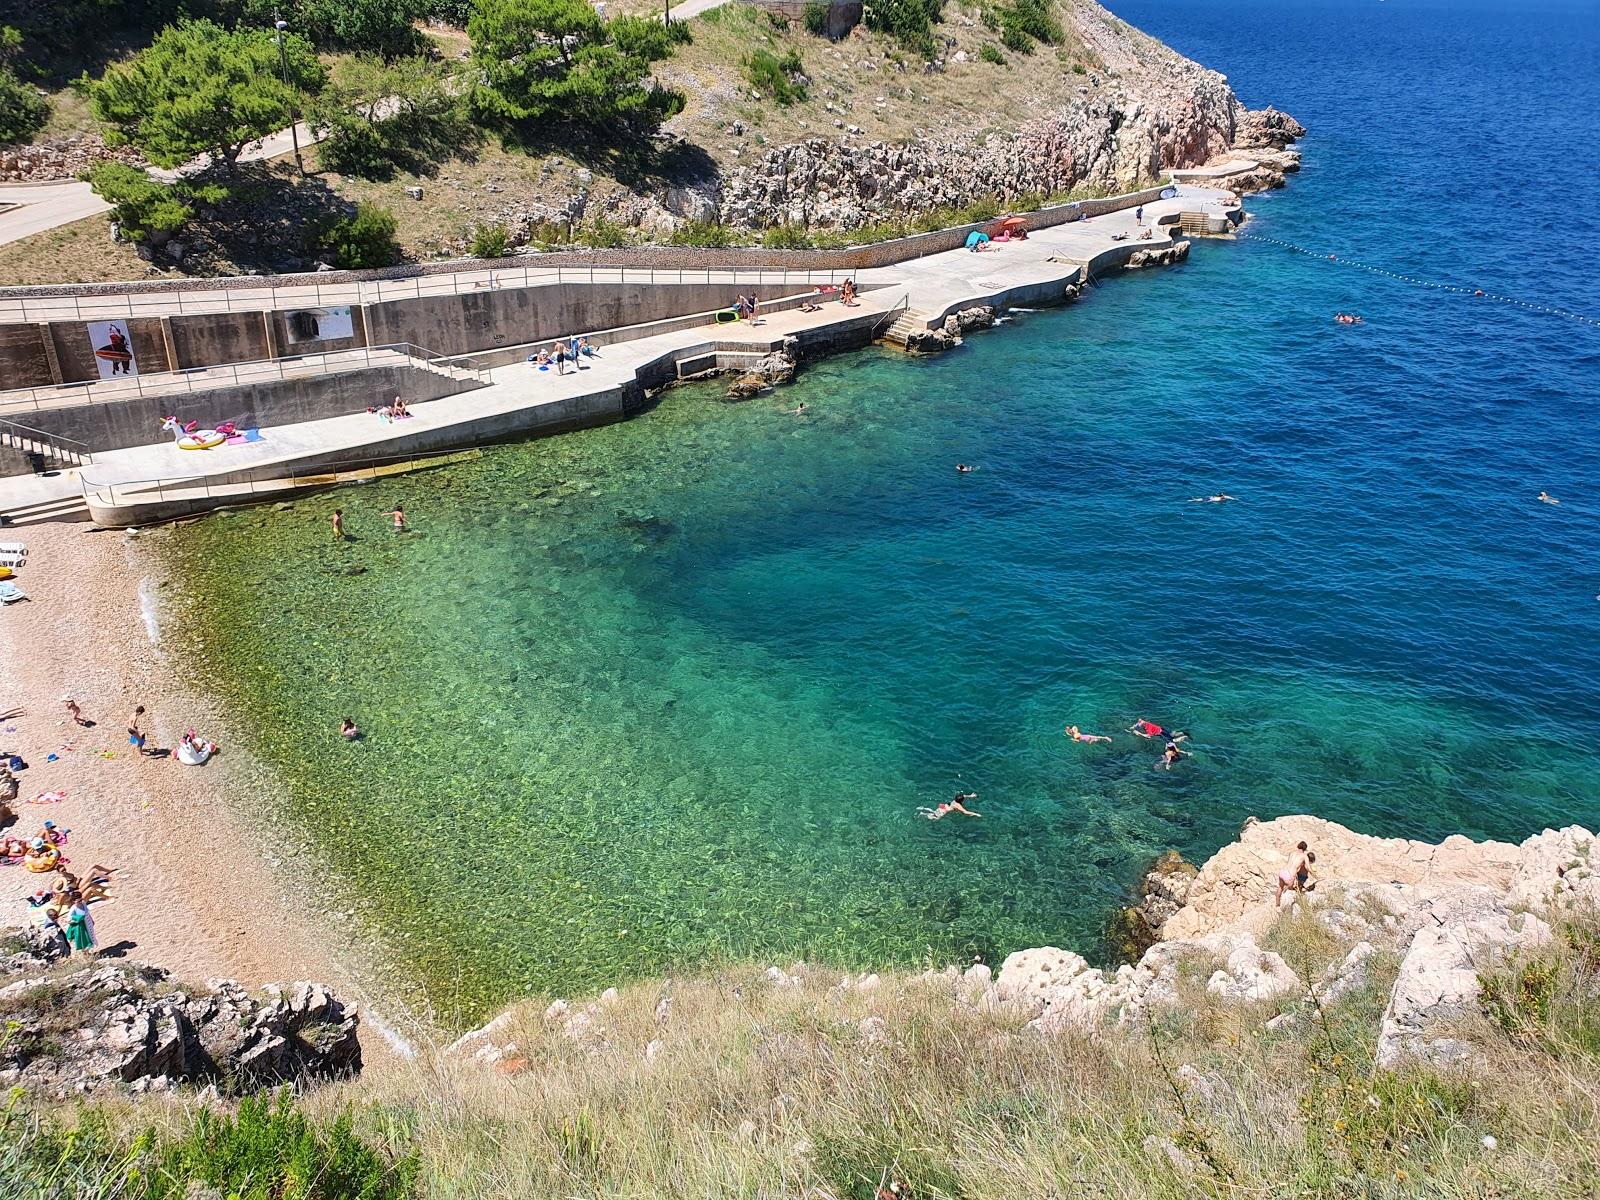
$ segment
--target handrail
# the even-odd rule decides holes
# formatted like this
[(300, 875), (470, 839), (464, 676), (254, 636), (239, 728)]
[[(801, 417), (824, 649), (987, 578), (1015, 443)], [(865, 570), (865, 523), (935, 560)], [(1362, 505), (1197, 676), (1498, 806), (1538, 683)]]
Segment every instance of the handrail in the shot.
[(909, 312), (909, 291), (888, 309), (880, 320), (873, 325), (871, 336), (875, 340), (883, 325), (898, 314)]
[(91, 449), (86, 443), (57, 434), (34, 429), (6, 419), (0, 418), (0, 427), (18, 430), (31, 439), (56, 444), (68, 445), (82, 448), (82, 452), (86, 457)]
[(401, 342), (331, 351), (288, 355), (152, 373), (125, 378), (0, 391), (0, 412), (66, 407), (78, 398), (115, 399), (156, 394), (183, 394), (215, 388), (287, 378), (290, 373), (334, 374), (357, 365), (373, 366), (373, 356), (387, 351), (441, 370), (461, 372), (483, 383), (489, 382), (485, 372), (473, 365), (451, 361), (450, 357), (409, 342)]

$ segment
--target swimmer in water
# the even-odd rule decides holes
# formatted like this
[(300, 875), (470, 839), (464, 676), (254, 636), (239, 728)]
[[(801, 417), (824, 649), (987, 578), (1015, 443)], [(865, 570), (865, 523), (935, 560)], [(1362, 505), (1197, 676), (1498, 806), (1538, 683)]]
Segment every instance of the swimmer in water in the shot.
[(1550, 496), (1547, 492), (1541, 491), (1538, 495), (1537, 499), (1541, 502), (1552, 505), (1558, 505), (1561, 503), (1559, 499)]
[(393, 520), (393, 527), (395, 531), (402, 532), (407, 531), (408, 528), (403, 508), (398, 506), (395, 510), (388, 511), (385, 515), (391, 516)]
[(805, 415), (808, 410), (808, 406), (802, 402), (794, 409), (789, 411), (789, 415)]
[(1158, 724), (1140, 718), (1130, 727), (1128, 731), (1142, 737), (1151, 738), (1162, 736), (1167, 732)]
[(1236, 498), (1224, 493), (1212, 494), (1214, 495), (1190, 498), (1189, 503), (1219, 503), (1237, 500)]
[(972, 473), (975, 469), (973, 466), (961, 463), (957, 463), (956, 468), (958, 473)]
[(1156, 761), (1156, 766), (1170, 771), (1173, 764), (1183, 757), (1189, 755), (1180, 749), (1175, 738), (1166, 741), (1162, 758)]
[(1075, 742), (1087, 744), (1100, 743), (1110, 743), (1113, 739), (1109, 736), (1082, 732), (1077, 725), (1069, 725), (1065, 727), (1065, 734)]
[(935, 808), (922, 807), (917, 810), (919, 814), (932, 821), (940, 820), (950, 812), (957, 812), (968, 817), (981, 818), (981, 814), (964, 807), (964, 801), (977, 799), (977, 793), (957, 793), (951, 800), (942, 802)]
[(362, 736), (360, 731), (351, 718), (347, 716), (341, 719), (339, 733), (347, 740), (357, 740)]

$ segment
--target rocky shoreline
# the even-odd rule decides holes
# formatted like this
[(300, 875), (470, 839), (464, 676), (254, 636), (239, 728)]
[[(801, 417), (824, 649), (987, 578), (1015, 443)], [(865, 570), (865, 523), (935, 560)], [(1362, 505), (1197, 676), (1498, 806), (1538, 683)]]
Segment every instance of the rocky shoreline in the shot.
[[(1204, 980), (1204, 994), (1225, 1006), (1274, 1006), (1267, 1029), (1282, 1031), (1309, 1024), (1313, 1011), (1369, 984), (1376, 961), (1397, 962), (1376, 1042), (1375, 1066), (1391, 1070), (1409, 1058), (1447, 1066), (1470, 1058), (1471, 1047), (1454, 1034), (1461, 1021), (1479, 1010), (1484, 976), (1551, 942), (1553, 926), (1570, 913), (1600, 912), (1600, 861), (1594, 834), (1579, 826), (1544, 831), (1516, 845), (1451, 837), (1439, 844), (1371, 837), (1311, 816), (1246, 822), (1239, 837), (1197, 869), (1174, 854), (1163, 855), (1147, 876), (1138, 915), (1155, 937), (1136, 961), (1111, 969), (1092, 967), (1080, 954), (1053, 946), (1016, 951), (995, 970), (983, 963), (907, 976), (900, 985), (940, 988), (957, 1011), (1009, 1014), (1037, 1036), (1102, 1036), (1182, 1005), (1187, 981)], [(286, 1082), (301, 1085), (360, 1072), (359, 1013), (318, 983), (267, 986), (258, 1000), (227, 979), (185, 989), (160, 968), (124, 962), (72, 967), (60, 945), (25, 932), (14, 936), (0, 972), (0, 1013), (19, 1029), (0, 1052), (0, 1080), (52, 1097), (120, 1090), (138, 1094), (226, 1080), (239, 1091)], [(613, 987), (591, 1001), (515, 1005), (445, 1048), (441, 1057), (512, 1074), (529, 1069), (517, 1039), (530, 1024), (582, 1047), (611, 1043), (608, 1014), (619, 996)], [(1263, 945), (1278, 922), (1313, 921), (1352, 945), (1342, 958), (1315, 974)], [(1287, 851), (1302, 840), (1319, 853), (1311, 888), (1274, 901), (1276, 875)], [(827, 969), (796, 963), (766, 969), (765, 984), (779, 990), (812, 982)], [(831, 990), (865, 995), (889, 984), (883, 975), (842, 975)], [(673, 1005), (669, 982), (655, 1010), (655, 1026), (665, 1028)], [(882, 1034), (883, 1019), (867, 1016), (858, 1033), (869, 1041)], [(662, 1040), (651, 1037), (637, 1048), (646, 1063), (662, 1051)]]

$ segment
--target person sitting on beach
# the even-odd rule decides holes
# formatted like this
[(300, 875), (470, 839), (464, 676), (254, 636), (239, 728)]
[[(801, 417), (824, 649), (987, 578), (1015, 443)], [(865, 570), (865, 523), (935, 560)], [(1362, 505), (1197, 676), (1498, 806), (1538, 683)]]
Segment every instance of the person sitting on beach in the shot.
[(590, 357), (599, 357), (597, 350), (588, 342), (587, 338), (580, 338), (577, 340), (576, 349), (576, 353), (583, 356)]
[(1127, 730), (1139, 736), (1152, 738), (1164, 735), (1166, 731), (1158, 724), (1140, 718)]
[(80, 707), (74, 698), (66, 695), (63, 699), (68, 714), (77, 726), (91, 728), (96, 724), (83, 716)]
[(1537, 499), (1541, 502), (1551, 505), (1560, 505), (1560, 500), (1551, 496), (1546, 491), (1541, 491), (1538, 495)]
[(347, 740), (357, 740), (363, 735), (352, 719), (347, 716), (341, 719), (339, 731), (341, 736)]
[(1196, 497), (1192, 498), (1187, 502), (1194, 503), (1221, 503), (1235, 500), (1236, 498), (1224, 493), (1214, 494), (1215, 495)]
[(1301, 840), (1288, 856), (1285, 867), (1278, 872), (1276, 893), (1274, 901), (1275, 906), (1281, 904), (1282, 896), (1286, 890), (1300, 891), (1309, 874), (1310, 854), (1307, 843)]
[(1180, 758), (1188, 756), (1186, 752), (1182, 751), (1178, 745), (1175, 737), (1168, 740), (1165, 745), (1162, 757), (1155, 765), (1170, 771), (1173, 764), (1177, 762)]
[(112, 869), (96, 864), (90, 867), (85, 876), (86, 884), (63, 864), (58, 864), (56, 870), (58, 877), (51, 888), (58, 900), (71, 892), (79, 892), (89, 902), (109, 899), (105, 887), (113, 873)]
[(951, 812), (957, 812), (970, 817), (978, 818), (982, 815), (966, 808), (963, 801), (977, 799), (977, 793), (957, 793), (951, 800), (942, 802), (933, 809), (923, 807), (918, 809), (919, 814), (930, 820), (939, 820)]
[(390, 420), (396, 420), (412, 416), (404, 401), (400, 395), (396, 395), (389, 409)]
[(550, 356), (548, 351), (541, 348), (537, 354), (529, 357), (529, 363), (537, 369), (543, 370), (548, 368), (550, 364)]
[(43, 823), (41, 830), (37, 836), (52, 845), (61, 846), (67, 844), (69, 831), (58, 829), (53, 820), (47, 819)]
[(1109, 736), (1082, 732), (1078, 726), (1074, 724), (1065, 727), (1065, 733), (1075, 742), (1088, 744), (1101, 743), (1110, 743), (1113, 739)]

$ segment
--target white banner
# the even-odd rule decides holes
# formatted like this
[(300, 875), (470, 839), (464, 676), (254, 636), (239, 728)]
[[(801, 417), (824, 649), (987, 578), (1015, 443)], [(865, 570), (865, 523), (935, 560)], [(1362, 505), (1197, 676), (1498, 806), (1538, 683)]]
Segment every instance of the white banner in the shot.
[(100, 379), (104, 380), (122, 376), (133, 377), (138, 375), (138, 368), (131, 341), (127, 334), (125, 322), (87, 322), (87, 331)]
[(289, 342), (296, 343), (345, 339), (353, 336), (353, 322), (350, 306), (332, 306), (286, 312), (286, 323)]

